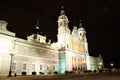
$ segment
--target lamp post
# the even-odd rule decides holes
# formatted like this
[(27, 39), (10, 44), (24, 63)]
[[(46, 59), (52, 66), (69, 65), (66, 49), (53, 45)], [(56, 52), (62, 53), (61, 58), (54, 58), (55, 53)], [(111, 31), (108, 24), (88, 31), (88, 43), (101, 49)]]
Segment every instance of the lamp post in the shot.
[(103, 65), (101, 61), (99, 64), (100, 67), (98, 68), (102, 69), (102, 65)]
[(103, 69), (103, 63), (101, 62), (99, 62), (99, 73), (102, 73)]
[(113, 63), (110, 64), (112, 68), (114, 65)]
[(12, 67), (13, 61), (13, 57), (15, 53), (13, 49), (10, 51), (10, 66), (9, 73), (8, 77), (12, 77)]
[(111, 72), (113, 70), (114, 64), (112, 62), (110, 65), (111, 67)]

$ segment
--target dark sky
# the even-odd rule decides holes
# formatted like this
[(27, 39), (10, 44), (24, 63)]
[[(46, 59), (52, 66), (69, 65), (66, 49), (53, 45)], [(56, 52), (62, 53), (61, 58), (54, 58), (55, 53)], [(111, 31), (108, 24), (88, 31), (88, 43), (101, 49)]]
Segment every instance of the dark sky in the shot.
[(110, 63), (113, 62), (115, 66), (119, 66), (120, 68), (120, 50), (118, 46), (119, 44), (119, 20), (118, 15), (119, 17), (119, 5), (117, 1), (115, 0), (18, 0), (14, 1), (10, 0), (6, 1), (7, 0), (2, 0), (0, 3), (0, 19), (6, 20), (8, 23), (8, 30), (9, 30), (16, 33), (16, 36), (20, 38), (26, 39), (27, 35), (33, 30), (37, 20), (39, 19), (40, 21), (40, 28), (43, 33), (50, 39), (52, 39), (52, 41), (56, 41), (57, 37), (57, 23), (58, 17), (60, 14), (62, 4), (64, 7), (65, 12), (68, 17), (69, 21), (69, 26), (72, 31), (74, 25), (78, 26), (79, 24), (80, 19), (81, 19), (83, 23), (83, 27), (86, 29), (87, 33), (87, 35), (89, 50), (90, 55), (99, 56), (97, 55), (102, 54), (105, 64), (105, 66), (109, 66)]

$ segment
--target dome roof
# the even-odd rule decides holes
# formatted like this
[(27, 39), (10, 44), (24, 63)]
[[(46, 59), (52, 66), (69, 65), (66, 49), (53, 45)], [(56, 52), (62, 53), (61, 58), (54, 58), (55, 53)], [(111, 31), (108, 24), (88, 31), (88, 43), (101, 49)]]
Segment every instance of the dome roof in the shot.
[(85, 28), (83, 28), (82, 21), (81, 19), (80, 21), (78, 31), (85, 31)]
[(72, 28), (77, 30), (77, 26), (75, 26)]
[(82, 27), (80, 27), (79, 29), (80, 31), (84, 31), (86, 30)]
[(68, 21), (68, 19), (66, 15), (61, 15), (57, 18), (60, 19), (67, 19)]
[(0, 20), (0, 23), (7, 24), (9, 24), (4, 20)]

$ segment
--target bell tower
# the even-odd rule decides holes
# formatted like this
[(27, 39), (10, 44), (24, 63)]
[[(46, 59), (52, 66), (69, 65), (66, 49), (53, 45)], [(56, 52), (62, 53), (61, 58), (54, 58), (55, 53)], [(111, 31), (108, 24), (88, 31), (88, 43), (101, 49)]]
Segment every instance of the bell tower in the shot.
[(68, 18), (65, 14), (65, 11), (63, 9), (63, 5), (62, 8), (59, 18), (58, 16), (58, 36), (57, 34), (58, 42), (58, 48), (61, 49), (62, 48), (63, 49), (64, 48), (65, 49), (68, 44), (67, 42), (69, 38), (70, 34), (69, 23)]
[(59, 18), (58, 16), (58, 33), (57, 37), (58, 41), (59, 55), (59, 72), (62, 74), (64, 74), (66, 70), (66, 64), (67, 66), (66, 62), (67, 64), (66, 58), (67, 54), (66, 56), (66, 49), (67, 49), (69, 45), (70, 35), (69, 23), (68, 18), (65, 14), (65, 11), (63, 9), (63, 5), (62, 8)]

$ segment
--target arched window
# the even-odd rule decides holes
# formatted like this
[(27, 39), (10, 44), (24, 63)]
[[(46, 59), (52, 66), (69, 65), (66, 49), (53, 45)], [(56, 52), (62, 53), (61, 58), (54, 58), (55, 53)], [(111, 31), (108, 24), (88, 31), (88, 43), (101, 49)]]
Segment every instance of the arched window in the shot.
[(60, 22), (60, 26), (62, 26), (62, 22)]

